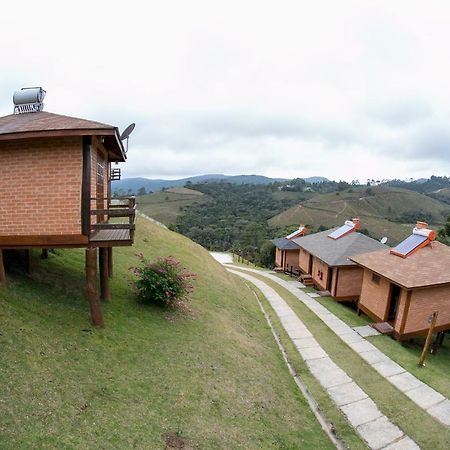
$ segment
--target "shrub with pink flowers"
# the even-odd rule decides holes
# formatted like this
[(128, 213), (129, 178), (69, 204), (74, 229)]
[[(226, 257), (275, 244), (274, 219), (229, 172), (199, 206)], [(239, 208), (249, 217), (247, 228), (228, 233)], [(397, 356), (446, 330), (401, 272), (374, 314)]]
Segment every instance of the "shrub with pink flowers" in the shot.
[(195, 273), (188, 272), (186, 268), (182, 267), (181, 263), (172, 257), (159, 257), (154, 261), (148, 261), (141, 252), (137, 256), (141, 261), (141, 265), (131, 269), (137, 277), (135, 284), (137, 289), (139, 298), (145, 302), (150, 302), (162, 304), (170, 306), (176, 306), (182, 302), (189, 300), (190, 295), (194, 288), (193, 281), (196, 277)]

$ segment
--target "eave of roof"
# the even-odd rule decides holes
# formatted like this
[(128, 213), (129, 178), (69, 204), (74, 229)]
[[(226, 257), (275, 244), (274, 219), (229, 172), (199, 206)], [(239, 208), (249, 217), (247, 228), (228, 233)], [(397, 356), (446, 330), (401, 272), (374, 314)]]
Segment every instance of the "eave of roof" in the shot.
[(400, 257), (392, 254), (387, 250), (382, 250), (370, 253), (357, 255), (350, 257), (354, 262), (360, 266), (369, 270), (407, 289), (435, 287), (450, 284), (450, 271), (443, 268), (450, 267), (450, 248), (439, 242), (433, 242), (432, 244), (405, 258)]
[(49, 137), (84, 136), (101, 136), (105, 138), (105, 148), (110, 152), (112, 161), (125, 161), (126, 157), (123, 144), (120, 139), (118, 127), (93, 121), (45, 112), (35, 112), (37, 113), (14, 114), (0, 118), (0, 141), (7, 141), (21, 139), (31, 139)]
[(275, 246), (281, 250), (298, 250), (301, 248), (296, 243), (291, 240), (284, 238), (276, 238), (278, 239), (273, 239), (272, 242)]

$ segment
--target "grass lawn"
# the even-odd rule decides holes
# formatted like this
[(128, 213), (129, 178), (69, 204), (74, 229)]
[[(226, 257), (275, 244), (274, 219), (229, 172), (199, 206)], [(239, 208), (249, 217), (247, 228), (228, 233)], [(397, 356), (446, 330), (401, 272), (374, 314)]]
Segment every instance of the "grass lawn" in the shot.
[(331, 312), (350, 326), (353, 327), (367, 325), (374, 322), (362, 313), (359, 317), (356, 310), (349, 302), (339, 302), (335, 300), (331, 297), (316, 297), (315, 299), (328, 309)]
[[(425, 367), (420, 368), (418, 365), (419, 358), (424, 344), (425, 338), (416, 338), (414, 341), (401, 343), (388, 336), (381, 335), (367, 338), (377, 347), (388, 356), (424, 382), (428, 384), (440, 392), (448, 398), (450, 398), (450, 379), (449, 375), (450, 367), (450, 337), (446, 336), (443, 347), (439, 347), (436, 355), (427, 354)], [(320, 297), (315, 298), (331, 312), (352, 327), (366, 325), (374, 322), (363, 314), (359, 317), (355, 310), (348, 306), (343, 302), (337, 302), (330, 297)]]
[(425, 338), (418, 338), (411, 342), (400, 343), (390, 337), (381, 335), (368, 338), (370, 342), (376, 346), (389, 357), (401, 365), (419, 379), (428, 384), (448, 398), (450, 398), (450, 337), (447, 335), (444, 341), (444, 345), (438, 348), (437, 355), (427, 354), (424, 368), (417, 365), (423, 348)]
[[(58, 250), (46, 260), (40, 260), (37, 252), (33, 252), (34, 275), (27, 277), (19, 270), (8, 272), (8, 285), (0, 287), (0, 342), (2, 353), (0, 361), (1, 404), (0, 449), (54, 448), (81, 449), (104, 448), (164, 448), (167, 439), (185, 441), (190, 448), (209, 449), (286, 449), (333, 448), (292, 380), (253, 295), (240, 280), (230, 274), (203, 249), (186, 238), (140, 219), (134, 248), (115, 249), (114, 277), (111, 282), (112, 302), (103, 306), (106, 328), (98, 330), (90, 326), (84, 279), (84, 253), (80, 250)], [(142, 251), (148, 257), (171, 255), (181, 260), (186, 267), (198, 274), (197, 286), (188, 310), (176, 312), (137, 303), (132, 287), (132, 273), (127, 269), (137, 263), (135, 251)]]
[(376, 402), (380, 410), (386, 415), (419, 445), (422, 449), (450, 448), (450, 430), (435, 420), (427, 413), (421, 409), (380, 375), (356, 353), (336, 336), (322, 321), (286, 289), (261, 275), (252, 274), (266, 283), (278, 292), (298, 315), (324, 349), (335, 362), (339, 366)]

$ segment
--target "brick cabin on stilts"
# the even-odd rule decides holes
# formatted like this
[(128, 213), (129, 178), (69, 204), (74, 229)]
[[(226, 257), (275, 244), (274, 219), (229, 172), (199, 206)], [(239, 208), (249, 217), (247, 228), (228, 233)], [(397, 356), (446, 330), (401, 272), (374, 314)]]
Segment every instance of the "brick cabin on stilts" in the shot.
[[(30, 249), (42, 249), (42, 256), (46, 258), (48, 249), (59, 248), (85, 248), (87, 291), (93, 325), (103, 326), (103, 320), (97, 287), (97, 255), (98, 253), (101, 297), (106, 301), (110, 300), (109, 280), (113, 271), (113, 247), (133, 245), (135, 225), (135, 197), (111, 198), (111, 180), (120, 178), (120, 170), (110, 168), (112, 163), (126, 162), (126, 153), (117, 127), (97, 122), (44, 112), (42, 100), (45, 93), (40, 87), (18, 91), (14, 96), (14, 114), (0, 118), (0, 158), (2, 173), (0, 184), (0, 282), (6, 281), (3, 253), (8, 250), (25, 250), (26, 268), (30, 272)], [(124, 224), (108, 220), (117, 217), (125, 217)]]

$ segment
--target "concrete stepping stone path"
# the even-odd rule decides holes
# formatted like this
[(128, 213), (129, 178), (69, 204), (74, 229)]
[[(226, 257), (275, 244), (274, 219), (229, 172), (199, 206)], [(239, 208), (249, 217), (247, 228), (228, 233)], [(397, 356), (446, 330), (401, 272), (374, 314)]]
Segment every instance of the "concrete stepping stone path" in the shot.
[(335, 364), (297, 315), (275, 290), (262, 281), (248, 274), (227, 268), (229, 271), (247, 280), (258, 288), (269, 302), (294, 345), (313, 375), (327, 392), (335, 404), (345, 415), (356, 431), (372, 450), (384, 449), (389, 445), (397, 445), (401, 440), (405, 447), (391, 447), (418, 449), (417, 444), (407, 436), (380, 411), (375, 403), (340, 367)]
[(435, 419), (450, 428), (450, 401), (440, 393), (421, 381), (387, 356), (362, 336), (368, 331), (362, 329), (366, 327), (357, 327), (353, 329), (308, 294), (292, 286), (269, 272), (253, 269), (234, 267), (247, 271), (253, 272), (266, 277), (287, 289), (313, 312), (343, 341), (357, 353), (381, 375), (409, 398), (417, 405), (428, 413)]

